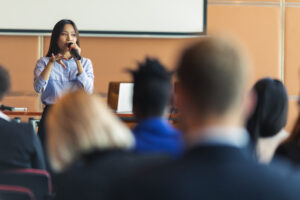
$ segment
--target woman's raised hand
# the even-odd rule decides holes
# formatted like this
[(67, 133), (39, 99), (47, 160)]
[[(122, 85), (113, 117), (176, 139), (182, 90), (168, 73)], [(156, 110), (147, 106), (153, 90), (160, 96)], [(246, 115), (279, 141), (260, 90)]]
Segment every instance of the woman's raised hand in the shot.
[(50, 59), (50, 61), (54, 62), (58, 62), (60, 64), (65, 68), (66, 68), (66, 65), (62, 62), (63, 56), (63, 55), (59, 53), (56, 55), (55, 56), (52, 52), (52, 55)]

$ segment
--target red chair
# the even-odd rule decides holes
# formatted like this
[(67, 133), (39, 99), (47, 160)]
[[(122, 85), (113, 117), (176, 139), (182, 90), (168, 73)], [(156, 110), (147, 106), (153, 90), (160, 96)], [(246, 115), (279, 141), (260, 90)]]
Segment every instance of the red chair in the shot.
[(46, 171), (45, 170), (37, 169), (23, 168), (25, 169), (16, 169), (8, 171), (10, 173), (19, 173), (32, 174), (39, 175), (43, 176), (47, 178), (47, 182), (48, 188), (49, 193), (52, 193), (52, 183), (50, 174)]
[(4, 185), (0, 185), (0, 199), (7, 200), (35, 200), (34, 196), (30, 189), (23, 187), (18, 186)]
[(53, 199), (52, 198), (52, 186), (50, 176), (47, 171), (36, 169), (16, 169), (14, 170), (10, 170), (0, 174), (0, 184), (11, 185), (15, 185), (29, 188), (33, 193), (36, 199), (37, 200)]

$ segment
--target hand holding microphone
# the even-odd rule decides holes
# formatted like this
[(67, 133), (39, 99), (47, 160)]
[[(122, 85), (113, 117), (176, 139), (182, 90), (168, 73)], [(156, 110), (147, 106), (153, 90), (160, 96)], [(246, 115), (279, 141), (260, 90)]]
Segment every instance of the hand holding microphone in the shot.
[(72, 56), (76, 58), (77, 60), (81, 60), (81, 57), (79, 52), (79, 48), (76, 44), (72, 43), (68, 43), (68, 45), (67, 45), (70, 50), (69, 50)]

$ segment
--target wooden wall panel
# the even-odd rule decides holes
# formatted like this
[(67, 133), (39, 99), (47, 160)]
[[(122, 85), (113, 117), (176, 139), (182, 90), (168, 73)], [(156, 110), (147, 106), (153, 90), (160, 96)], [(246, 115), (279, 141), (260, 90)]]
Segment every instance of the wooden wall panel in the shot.
[(290, 100), (289, 103), (288, 119), (286, 127), (286, 131), (287, 129), (290, 133), (291, 132), (293, 128), (299, 113), (299, 108), (297, 103), (298, 102), (294, 100)]
[(280, 77), (280, 66), (279, 51), (280, 29), (280, 7), (269, 7), (247, 6), (236, 6), (208, 5), (208, 34), (228, 34), (241, 41), (248, 50), (251, 58), (254, 72), (254, 81), (260, 78), (267, 76), (278, 78)]
[(0, 36), (0, 42), (1, 46), (0, 51), (0, 62), (5, 68), (9, 70), (11, 81), (12, 88), (10, 93), (4, 98), (2, 103), (6, 105), (17, 107), (27, 107), (29, 111), (36, 111), (39, 109), (38, 102), (38, 96), (35, 92), (33, 88), (33, 72), (36, 60), (37, 60), (39, 48), (37, 36)]
[(286, 0), (286, 3), (299, 3), (300, 1), (300, 0)]
[(286, 10), (285, 43), (285, 82), (290, 96), (291, 95), (297, 95), (299, 94), (300, 74), (300, 27), (297, 19), (299, 19), (300, 17), (300, 7), (296, 7), (294, 8), (287, 8)]
[(38, 57), (38, 37), (20, 36), (0, 36), (0, 42), (1, 46), (0, 51), (0, 63), (4, 66), (9, 70), (12, 82), (12, 92), (17, 92), (34, 93), (33, 84), (33, 71), (36, 61)]

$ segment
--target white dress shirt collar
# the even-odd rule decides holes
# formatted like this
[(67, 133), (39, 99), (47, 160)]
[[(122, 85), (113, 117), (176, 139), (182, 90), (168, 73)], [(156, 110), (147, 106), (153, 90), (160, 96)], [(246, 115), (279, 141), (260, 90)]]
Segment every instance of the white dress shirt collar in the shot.
[(6, 115), (2, 112), (0, 110), (0, 118), (1, 118), (7, 121), (8, 121), (12, 120)]
[(248, 145), (249, 141), (249, 135), (245, 128), (241, 127), (227, 126), (215, 126), (213, 127), (207, 127), (207, 128), (196, 131), (193, 135), (199, 135), (199, 139), (194, 140), (189, 142), (189, 146), (202, 145), (222, 145), (231, 146), (235, 147), (242, 148)]

